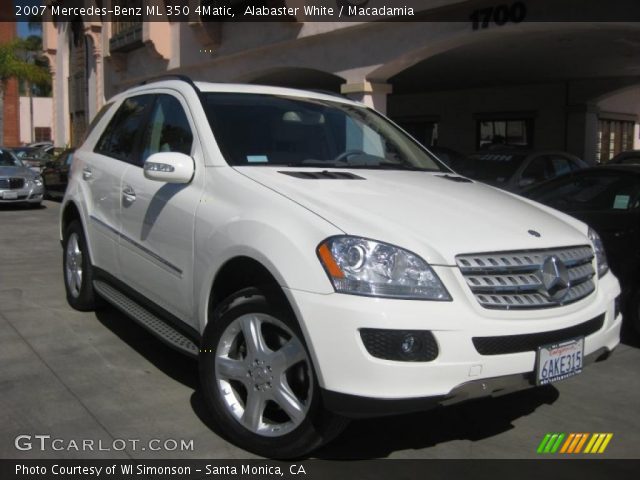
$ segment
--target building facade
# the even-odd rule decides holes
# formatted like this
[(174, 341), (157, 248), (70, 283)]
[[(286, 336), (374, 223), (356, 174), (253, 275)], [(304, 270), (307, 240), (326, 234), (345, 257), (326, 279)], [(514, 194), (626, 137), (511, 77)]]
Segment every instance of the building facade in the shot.
[(52, 104), (53, 106), (52, 98), (48, 97), (33, 97), (23, 96), (19, 98), (20, 114), (20, 144), (28, 144), (36, 142), (52, 141), (53, 111)]
[[(7, 79), (2, 87), (3, 95), (2, 110), (2, 139), (0, 146), (16, 146), (20, 145), (20, 130), (19, 85), (16, 78)], [(16, 28), (14, 8), (12, 2), (0, 2), (0, 44), (8, 42), (16, 37)]]
[[(570, 11), (573, 2), (561, 0), (528, 0), (516, 2), (525, 6), (528, 17), (515, 21), (491, 20), (485, 26), (471, 19), (486, 2), (474, 0), (415, 0), (417, 22), (308, 22), (302, 15), (285, 22), (228, 23), (204, 21), (193, 13), (181, 21), (126, 21), (106, 15), (59, 20), (50, 17), (44, 26), (43, 43), (53, 71), (54, 140), (58, 145), (79, 143), (89, 121), (111, 95), (148, 78), (169, 73), (186, 74), (197, 80), (267, 84), (335, 91), (366, 103), (387, 114), (426, 145), (446, 146), (467, 154), (497, 142), (537, 149), (568, 151), (590, 162), (605, 162), (619, 151), (640, 147), (638, 120), (640, 113), (640, 24), (631, 22), (593, 22), (606, 2), (585, 0), (580, 3), (587, 20), (574, 22), (534, 21), (548, 11)], [(166, 5), (164, 0), (57, 0), (55, 4), (73, 3), (91, 7)], [(333, 0), (333, 4), (364, 3), (371, 7), (385, 4), (384, 0)], [(305, 4), (304, 0), (273, 0), (264, 4), (289, 6)], [(620, 0), (631, 8), (637, 8), (636, 0)], [(191, 12), (202, 2), (193, 0)], [(450, 21), (439, 21), (445, 11)]]

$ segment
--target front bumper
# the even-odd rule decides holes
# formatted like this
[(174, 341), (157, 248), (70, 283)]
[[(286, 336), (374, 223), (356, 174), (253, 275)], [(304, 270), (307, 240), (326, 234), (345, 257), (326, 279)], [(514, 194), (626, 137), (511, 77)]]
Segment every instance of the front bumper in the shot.
[[(540, 310), (503, 311), (482, 308), (465, 286), (457, 269), (448, 267), (433, 267), (448, 289), (454, 301), (440, 302), (381, 299), (339, 294), (323, 295), (293, 290), (287, 292), (303, 330), (328, 407), (339, 411), (338, 405), (350, 397), (375, 403), (401, 400), (416, 405), (445, 403), (521, 389), (533, 384), (536, 350), (507, 354), (481, 355), (472, 342), (472, 337), (519, 335), (568, 329), (604, 314), (603, 326), (597, 331), (585, 337), (584, 354), (590, 361), (611, 352), (619, 342), (621, 318), (615, 311), (615, 299), (620, 293), (619, 283), (610, 272), (599, 280), (596, 291), (584, 299), (566, 306)], [(368, 328), (381, 329), (427, 330), (432, 332), (438, 345), (438, 357), (426, 362), (408, 362), (387, 360), (370, 356), (361, 339), (360, 330)]]
[[(344, 394), (322, 389), (324, 406), (333, 412), (349, 418), (369, 418), (411, 413), (423, 411), (440, 406), (451, 405), (469, 400), (486, 397), (497, 397), (518, 391), (534, 387), (536, 385), (534, 372), (524, 373), (470, 381), (459, 385), (446, 395), (404, 399), (381, 399)], [(584, 366), (607, 359), (613, 353), (608, 348), (604, 347), (585, 357)]]
[[(0, 189), (0, 204), (21, 203), (42, 203), (44, 192), (44, 187), (42, 186), (31, 185), (25, 184), (25, 187), (20, 189), (14, 189), (10, 190)], [(15, 193), (16, 198), (6, 198), (4, 197), (10, 195), (13, 197)], [(9, 195), (5, 195), (6, 192)]]

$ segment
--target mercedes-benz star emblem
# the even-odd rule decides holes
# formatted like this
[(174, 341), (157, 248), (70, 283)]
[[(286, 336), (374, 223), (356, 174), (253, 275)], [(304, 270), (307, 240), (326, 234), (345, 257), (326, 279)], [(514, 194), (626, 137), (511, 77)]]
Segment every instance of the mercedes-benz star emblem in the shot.
[(542, 292), (550, 299), (557, 303), (562, 303), (568, 294), (571, 287), (569, 272), (565, 264), (557, 256), (554, 255), (546, 257), (539, 271), (539, 276), (542, 283)]

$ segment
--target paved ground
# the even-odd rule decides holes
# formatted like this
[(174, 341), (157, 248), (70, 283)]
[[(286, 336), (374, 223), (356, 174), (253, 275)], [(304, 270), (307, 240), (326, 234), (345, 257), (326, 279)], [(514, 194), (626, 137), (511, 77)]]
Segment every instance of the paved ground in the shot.
[[(98, 314), (74, 312), (66, 303), (61, 274), (61, 250), (56, 232), (59, 204), (45, 201), (45, 209), (0, 208), (0, 458), (96, 458), (100, 457), (179, 458), (248, 458), (252, 457), (224, 440), (211, 430), (197, 386), (196, 364), (165, 347), (115, 310), (109, 309)], [(614, 436), (604, 456), (608, 458), (640, 458), (640, 348), (627, 340), (608, 361), (591, 366), (583, 374), (553, 386), (487, 401), (479, 401), (423, 414), (354, 422), (338, 440), (316, 454), (322, 458), (534, 458), (537, 445), (546, 432), (614, 432)], [(151, 439), (193, 440), (193, 451), (154, 452), (141, 449)], [(62, 451), (40, 450), (37, 434), (59, 439), (55, 448), (92, 439), (95, 451), (79, 452), (74, 449)], [(19, 451), (14, 446), (17, 435), (31, 435), (32, 450)], [(122, 448), (122, 440), (128, 445), (125, 451), (101, 451), (97, 448)], [(130, 440), (141, 440), (135, 451)], [(28, 440), (22, 438), (20, 446), (26, 449)]]

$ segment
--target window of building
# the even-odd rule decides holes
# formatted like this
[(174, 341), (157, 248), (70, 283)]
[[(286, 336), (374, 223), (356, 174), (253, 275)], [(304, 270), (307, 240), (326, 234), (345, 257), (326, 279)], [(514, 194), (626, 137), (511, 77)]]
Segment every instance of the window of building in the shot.
[(597, 137), (596, 152), (596, 160), (600, 163), (606, 163), (619, 153), (625, 151), (633, 149), (634, 137), (633, 139), (635, 122), (631, 121), (604, 119), (600, 119)]
[(533, 120), (522, 118), (507, 119), (503, 118), (498, 118), (494, 119), (477, 119), (477, 138), (476, 147), (478, 150), (495, 149), (503, 147), (533, 148)]
[(35, 127), (34, 130), (35, 142), (40, 142), (51, 141), (51, 128), (49, 127)]

